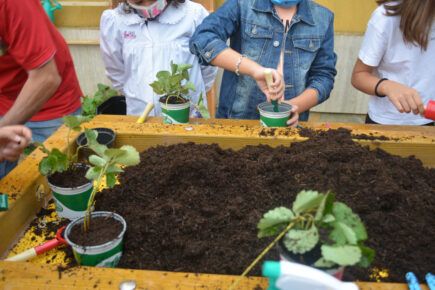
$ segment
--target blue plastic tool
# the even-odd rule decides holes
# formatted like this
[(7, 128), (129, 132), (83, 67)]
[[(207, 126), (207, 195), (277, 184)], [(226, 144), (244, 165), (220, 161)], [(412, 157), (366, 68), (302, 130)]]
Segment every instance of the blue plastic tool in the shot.
[(426, 281), (428, 286), (430, 290), (435, 290), (435, 275), (434, 275), (430, 273), (429, 272), (426, 276)]
[(56, 1), (58, 0), (41, 0), (41, 3), (48, 16), (53, 23), (54, 21), (54, 12), (55, 10), (59, 10), (62, 8), (61, 4)]
[(417, 278), (413, 272), (409, 272), (406, 274), (406, 278), (408, 285), (409, 290), (421, 290), (419, 283)]

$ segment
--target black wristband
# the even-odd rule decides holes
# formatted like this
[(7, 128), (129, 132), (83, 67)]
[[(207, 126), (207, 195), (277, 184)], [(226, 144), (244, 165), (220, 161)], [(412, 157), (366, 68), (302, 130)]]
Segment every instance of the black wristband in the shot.
[(387, 96), (384, 95), (380, 95), (378, 91), (378, 89), (381, 83), (389, 79), (385, 78), (383, 78), (379, 80), (375, 87), (375, 95), (378, 97), (383, 98)]

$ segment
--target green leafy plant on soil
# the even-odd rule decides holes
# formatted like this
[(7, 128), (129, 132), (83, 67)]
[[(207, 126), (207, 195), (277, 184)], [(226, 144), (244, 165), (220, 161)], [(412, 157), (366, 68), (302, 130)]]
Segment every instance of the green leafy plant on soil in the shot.
[[(369, 267), (375, 256), (374, 250), (363, 245), (364, 241), (368, 238), (366, 229), (360, 218), (349, 207), (343, 203), (335, 201), (335, 195), (331, 193), (322, 194), (316, 191), (301, 191), (297, 196), (291, 209), (284, 207), (278, 207), (267, 212), (257, 225), (259, 238), (276, 236), (275, 238), (244, 272), (241, 277), (246, 276), (251, 270), (281, 238), (286, 249), (293, 254), (307, 254), (320, 244), (321, 250), (321, 257), (315, 262), (314, 266), (320, 268), (332, 268), (336, 266), (352, 266)], [(236, 280), (230, 289), (234, 288), (240, 280)]]
[(117, 149), (108, 147), (97, 142), (98, 131), (86, 129), (85, 132), (89, 148), (95, 152), (95, 154), (89, 156), (89, 160), (91, 167), (87, 172), (86, 177), (90, 180), (94, 180), (96, 183), (91, 194), (88, 204), (84, 222), (84, 231), (86, 232), (90, 227), (90, 216), (95, 204), (95, 198), (103, 180), (105, 178), (107, 186), (111, 188), (116, 185), (116, 178), (118, 174), (123, 172), (124, 167), (136, 165), (140, 163), (140, 157), (138, 152), (133, 146), (125, 145)]
[(51, 175), (57, 172), (60, 173), (68, 170), (73, 164), (77, 162), (78, 153), (80, 149), (88, 145), (78, 146), (74, 153), (71, 151), (70, 136), (73, 131), (81, 131), (81, 126), (82, 124), (91, 120), (91, 117), (78, 115), (79, 116), (66, 116), (63, 118), (64, 124), (68, 129), (66, 138), (67, 144), (67, 149), (65, 153), (56, 148), (50, 150), (45, 147), (42, 143), (34, 143), (39, 147), (41, 151), (47, 155), (47, 156), (42, 159), (39, 165), (39, 170), (42, 175), (47, 176)]
[(189, 91), (195, 91), (195, 87), (193, 83), (189, 81), (189, 69), (193, 66), (186, 64), (176, 64), (171, 61), (171, 71), (159, 71), (156, 76), (157, 80), (150, 84), (156, 94), (166, 96), (166, 103), (168, 103), (170, 98), (174, 98), (178, 99), (178, 103), (184, 103), (188, 101), (189, 97)]
[(109, 86), (102, 84), (98, 84), (97, 87), (98, 89), (96, 93), (95, 93), (93, 97), (88, 96), (84, 96), (81, 100), (82, 108), (82, 115), (84, 116), (88, 116), (92, 118), (97, 114), (97, 109), (99, 105), (100, 105), (107, 100), (112, 97), (118, 95), (118, 92)]

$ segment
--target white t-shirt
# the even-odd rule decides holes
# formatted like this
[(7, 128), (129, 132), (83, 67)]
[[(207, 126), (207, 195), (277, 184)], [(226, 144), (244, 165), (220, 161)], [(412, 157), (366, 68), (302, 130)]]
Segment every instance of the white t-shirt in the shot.
[[(400, 16), (386, 16), (386, 11), (384, 6), (379, 6), (374, 12), (369, 22), (363, 43), (359, 55), (359, 59), (365, 64), (369, 66), (376, 67), (376, 72), (380, 78), (387, 78), (413, 88), (418, 91), (425, 105), (431, 100), (435, 100), (435, 23), (432, 27), (428, 49), (425, 51), (418, 46), (405, 42), (400, 27)], [(400, 113), (387, 97), (381, 98), (374, 96), (370, 97), (368, 113), (371, 119), (377, 123), (391, 125), (422, 125), (434, 122), (412, 113)]]

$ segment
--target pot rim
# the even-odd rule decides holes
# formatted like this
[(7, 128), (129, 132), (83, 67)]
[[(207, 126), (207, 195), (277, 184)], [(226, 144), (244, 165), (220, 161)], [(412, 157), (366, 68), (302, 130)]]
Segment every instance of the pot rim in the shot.
[[(49, 181), (51, 180), (49, 179), (51, 175), (48, 176), (46, 176), (46, 178), (48, 185), (52, 188), (60, 189), (61, 191), (70, 190), (79, 190), (83, 189), (87, 187), (91, 184), (93, 185), (93, 181), (90, 180), (86, 183), (82, 185), (75, 187), (63, 187), (56, 185)], [(88, 169), (91, 167), (87, 164), (81, 163), (74, 163), (73, 165), (77, 166), (78, 167), (84, 167)]]

